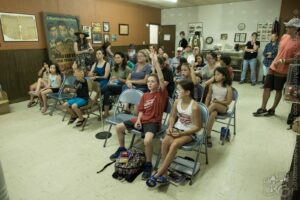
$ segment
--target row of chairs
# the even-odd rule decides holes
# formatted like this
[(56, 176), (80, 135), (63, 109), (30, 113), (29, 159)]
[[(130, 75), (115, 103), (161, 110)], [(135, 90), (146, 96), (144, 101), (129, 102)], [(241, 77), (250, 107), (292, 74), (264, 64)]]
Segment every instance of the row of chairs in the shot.
[[(204, 103), (199, 103), (199, 107), (201, 112), (202, 117), (202, 121), (203, 127), (201, 131), (197, 136), (196, 140), (182, 146), (180, 149), (186, 151), (195, 151), (196, 153), (194, 164), (191, 168), (191, 173), (187, 174), (190, 179), (190, 186), (193, 182), (194, 177), (200, 169), (199, 158), (200, 153), (205, 154), (206, 164), (208, 164), (207, 141), (207, 125), (209, 117), (209, 113), (207, 108)], [(106, 123), (109, 124), (108, 132), (110, 132), (112, 127), (113, 126), (124, 121), (131, 119), (134, 115), (122, 113), (122, 104), (125, 103), (136, 105), (138, 104), (143, 94), (141, 91), (133, 89), (128, 89), (120, 95), (115, 108), (112, 116), (106, 119)], [(228, 111), (225, 115), (219, 116), (217, 121), (228, 119), (227, 128), (230, 126), (234, 126), (234, 136), (236, 133), (236, 105), (238, 97), (238, 93), (236, 89), (233, 89), (233, 106)], [(155, 139), (162, 139), (167, 128), (167, 120), (170, 113), (172, 109), (173, 100), (169, 98), (168, 103), (165, 111), (164, 118), (162, 123), (163, 125), (161, 131), (157, 134)], [(129, 148), (132, 148), (137, 135), (141, 135), (141, 131), (134, 129), (130, 131), (132, 134), (132, 138), (130, 143)], [(155, 164), (155, 168), (157, 168), (159, 164), (160, 159), (160, 155), (159, 153)], [(106, 147), (108, 136), (107, 136), (102, 147)], [(204, 151), (200, 150), (204, 144)], [(234, 119), (234, 123), (231, 124), (232, 119)], [(222, 144), (224, 144), (224, 140), (222, 140)]]

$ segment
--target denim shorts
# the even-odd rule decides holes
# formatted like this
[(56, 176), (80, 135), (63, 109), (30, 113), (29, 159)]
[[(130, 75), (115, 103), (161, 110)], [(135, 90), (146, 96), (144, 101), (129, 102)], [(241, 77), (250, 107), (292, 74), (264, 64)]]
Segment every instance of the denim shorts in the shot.
[(88, 101), (85, 99), (78, 97), (70, 99), (67, 101), (67, 102), (69, 106), (72, 106), (73, 104), (77, 104), (78, 107), (81, 107), (87, 105)]

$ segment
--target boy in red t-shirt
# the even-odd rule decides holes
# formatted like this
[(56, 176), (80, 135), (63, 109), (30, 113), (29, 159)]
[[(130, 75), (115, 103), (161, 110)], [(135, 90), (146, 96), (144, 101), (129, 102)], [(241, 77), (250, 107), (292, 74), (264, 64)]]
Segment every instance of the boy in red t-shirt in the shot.
[(142, 177), (145, 180), (151, 176), (152, 170), (152, 162), (151, 164), (153, 147), (152, 146), (152, 141), (156, 133), (160, 130), (163, 113), (164, 112), (168, 97), (168, 93), (164, 82), (164, 78), (160, 67), (157, 61), (157, 55), (153, 53), (152, 56), (152, 65), (156, 68), (157, 74), (150, 74), (147, 80), (147, 85), (150, 92), (145, 93), (142, 97), (138, 107), (138, 117), (124, 122), (116, 125), (116, 131), (118, 136), (119, 146), (120, 146), (115, 153), (110, 156), (110, 160), (115, 160), (119, 156), (121, 152), (126, 151), (125, 144), (125, 130), (137, 129), (141, 130), (142, 134), (142, 138), (144, 138), (145, 151), (146, 157), (146, 162), (144, 167), (144, 171)]

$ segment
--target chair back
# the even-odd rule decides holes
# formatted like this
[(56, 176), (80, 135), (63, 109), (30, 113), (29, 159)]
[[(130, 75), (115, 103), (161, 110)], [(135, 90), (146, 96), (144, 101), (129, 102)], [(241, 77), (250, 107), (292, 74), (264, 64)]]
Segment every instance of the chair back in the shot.
[(165, 118), (163, 120), (163, 124), (166, 124), (168, 117), (170, 114), (172, 110), (173, 100), (173, 99), (169, 97), (167, 103), (165, 111), (164, 111), (166, 114)]
[(238, 91), (234, 88), (232, 86), (232, 99), (233, 101), (237, 101), (238, 99)]
[(202, 103), (198, 103), (200, 109), (202, 121), (202, 126), (205, 130), (206, 129), (209, 118), (209, 113), (208, 109), (206, 105)]
[(139, 104), (140, 100), (144, 93), (142, 91), (134, 89), (128, 89), (124, 91), (120, 94), (119, 99), (118, 101), (124, 103), (135, 104), (135, 105)]

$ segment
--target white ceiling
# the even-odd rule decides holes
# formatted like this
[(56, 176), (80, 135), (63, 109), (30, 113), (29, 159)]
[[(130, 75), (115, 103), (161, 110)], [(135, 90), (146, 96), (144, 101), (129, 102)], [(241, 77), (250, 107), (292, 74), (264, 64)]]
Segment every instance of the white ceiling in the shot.
[(125, 1), (137, 4), (139, 4), (152, 7), (164, 9), (171, 8), (175, 8), (190, 7), (203, 5), (220, 4), (236, 2), (250, 1), (252, 0), (177, 0), (177, 3), (173, 3), (167, 0), (123, 0)]

